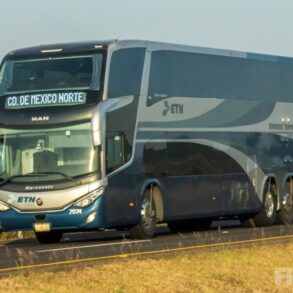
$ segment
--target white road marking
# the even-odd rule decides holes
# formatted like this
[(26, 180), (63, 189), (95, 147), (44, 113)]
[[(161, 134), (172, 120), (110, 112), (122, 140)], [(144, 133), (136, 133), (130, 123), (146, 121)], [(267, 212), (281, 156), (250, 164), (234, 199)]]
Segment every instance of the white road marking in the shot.
[(128, 241), (120, 242), (108, 243), (92, 245), (80, 246), (69, 247), (53, 249), (43, 250), (36, 251), (36, 253), (42, 253), (51, 252), (68, 250), (79, 249), (89, 248), (96, 247), (100, 247), (117, 245), (132, 244), (146, 242), (151, 242), (151, 240), (138, 240), (136, 241)]

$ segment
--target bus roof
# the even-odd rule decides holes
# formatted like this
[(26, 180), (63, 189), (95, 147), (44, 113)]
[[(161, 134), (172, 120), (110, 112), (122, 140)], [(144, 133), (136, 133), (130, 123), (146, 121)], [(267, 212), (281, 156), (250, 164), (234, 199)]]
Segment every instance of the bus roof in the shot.
[(18, 58), (23, 58), (31, 56), (33, 57), (40, 56), (44, 57), (44, 55), (49, 54), (56, 54), (61, 53), (68, 54), (85, 52), (89, 52), (108, 47), (114, 40), (110, 41), (90, 41), (82, 42), (62, 43), (43, 45), (24, 48), (19, 49), (9, 52), (3, 59)]
[(218, 55), (242, 58), (271, 61), (272, 62), (284, 62), (293, 63), (293, 56), (291, 57), (272, 55), (239, 51), (234, 50), (220, 49), (177, 44), (140, 40), (104, 40), (102, 41), (90, 41), (66, 43), (60, 43), (36, 46), (14, 50), (6, 55), (4, 59), (24, 58), (31, 57), (44, 57), (48, 52), (51, 55), (63, 53), (64, 54), (73, 54), (85, 52), (93, 52), (99, 49), (106, 48), (112, 45), (124, 47), (142, 46), (144, 47), (148, 46), (150, 50), (176, 50), (192, 52), (204, 54)]

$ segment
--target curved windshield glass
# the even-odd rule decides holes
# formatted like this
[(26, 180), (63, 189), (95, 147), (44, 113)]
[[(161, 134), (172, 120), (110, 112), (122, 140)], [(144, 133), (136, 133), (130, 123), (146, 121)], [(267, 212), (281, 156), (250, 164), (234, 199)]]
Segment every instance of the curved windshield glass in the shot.
[(103, 54), (98, 54), (82, 56), (58, 57), (54, 57), (38, 59), (18, 60), (8, 60), (3, 65), (0, 72), (0, 94), (11, 93), (27, 92), (59, 90), (80, 89), (89, 89), (98, 90), (100, 86), (101, 73)]
[(14, 176), (13, 181), (30, 182), (38, 180), (37, 176), (42, 176), (44, 181), (53, 180), (64, 180), (83, 175), (95, 172), (99, 173), (100, 167), (98, 156), (98, 150), (93, 147), (90, 122), (81, 124), (59, 128), (52, 128), (33, 130), (0, 129), (0, 181)]

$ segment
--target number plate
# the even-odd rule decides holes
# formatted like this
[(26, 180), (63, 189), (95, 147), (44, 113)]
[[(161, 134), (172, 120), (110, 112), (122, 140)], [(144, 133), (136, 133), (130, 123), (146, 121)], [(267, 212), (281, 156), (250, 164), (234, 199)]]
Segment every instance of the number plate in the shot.
[(35, 232), (49, 232), (51, 230), (51, 226), (50, 223), (36, 223), (35, 222), (34, 227)]

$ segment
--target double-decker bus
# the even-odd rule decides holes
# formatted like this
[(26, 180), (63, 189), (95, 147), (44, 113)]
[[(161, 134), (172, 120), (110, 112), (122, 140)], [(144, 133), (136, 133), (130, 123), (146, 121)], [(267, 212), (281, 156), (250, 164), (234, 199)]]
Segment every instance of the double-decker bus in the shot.
[(154, 235), (157, 222), (167, 223), (171, 230), (199, 229), (210, 225), (211, 221), (220, 218), (237, 218), (244, 222), (253, 219), (256, 225), (291, 224), (293, 219), (293, 87), (293, 58), (169, 44), (145, 41), (124, 41), (91, 42), (49, 45), (16, 50), (6, 55), (1, 64), (0, 79), (0, 231), (33, 229), (40, 243), (59, 242), (65, 232), (96, 230), (105, 228), (128, 229), (133, 238), (148, 238)]

